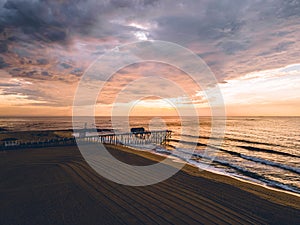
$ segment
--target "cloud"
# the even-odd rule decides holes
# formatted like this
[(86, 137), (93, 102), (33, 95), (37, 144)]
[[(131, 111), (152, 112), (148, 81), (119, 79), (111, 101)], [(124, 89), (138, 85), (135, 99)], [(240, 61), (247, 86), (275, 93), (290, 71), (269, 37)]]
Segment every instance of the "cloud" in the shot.
[(287, 101), (300, 102), (299, 96), (300, 92), (300, 76), (299, 78), (300, 70), (300, 64), (296, 64), (285, 67), (251, 73), (241, 77), (234, 79), (230, 80), (226, 83), (220, 85), (224, 98), (228, 105), (235, 105), (239, 104), (242, 108), (245, 105), (257, 105), (255, 106), (270, 104), (277, 104)]
[(83, 1), (76, 1), (78, 3), (68, 4), (72, 2), (62, 1), (45, 1), (11, 0), (7, 0), (3, 6), (1, 20), (2, 27), (10, 26), (11, 27), (20, 28), (22, 32), (30, 37), (48, 42), (58, 42), (65, 41), (67, 38), (69, 29), (76, 30), (85, 28), (84, 24), (88, 25), (93, 15), (83, 13), (83, 10), (80, 10), (80, 6), (83, 6)]
[[(233, 67), (232, 61), (239, 61), (235, 63), (240, 65), (241, 61), (250, 61), (255, 56), (272, 56), (272, 54), (284, 51), (293, 52), (299, 48), (297, 38), (299, 27), (295, 27), (298, 17), (299, 5), (298, 1), (286, 1), (274, 0), (270, 1), (230, 0), (172, 1), (144, 1), (140, 0), (132, 1), (111, 0), (101, 1), (89, 0), (85, 1), (79, 0), (75, 2), (55, 0), (51, 1), (33, 0), (28, 1), (16, 0), (3, 1), (0, 24), (4, 27), (15, 28), (15, 35), (7, 35), (15, 40), (10, 44), (25, 42), (34, 42), (33, 47), (39, 45), (43, 48), (47, 47), (39, 42), (49, 43), (48, 47), (55, 47), (50, 43), (58, 43), (67, 48), (74, 48), (74, 39), (78, 40), (90, 38), (112, 38), (111, 46), (103, 47), (104, 45), (99, 42), (100, 51), (95, 49), (89, 49), (89, 54), (104, 54), (105, 50), (122, 43), (126, 43), (143, 38), (149, 38), (176, 42), (192, 49), (206, 60), (221, 81), (227, 76), (233, 76), (254, 70), (248, 66), (245, 70), (240, 70), (238, 66), (234, 69), (237, 74), (233, 74), (227, 66)], [(18, 55), (26, 57), (25, 51), (30, 47), (26, 45), (26, 49), (18, 49)], [(271, 58), (272, 63), (283, 65), (277, 59)], [(264, 65), (258, 65), (263, 69), (269, 69)], [(209, 57), (205, 54), (214, 52)], [(33, 53), (27, 53), (28, 57)], [(286, 38), (283, 42), (282, 37)]]
[(8, 48), (7, 44), (4, 42), (0, 42), (0, 53), (4, 53), (7, 52)]
[(40, 65), (44, 65), (48, 64), (48, 60), (44, 58), (40, 58), (42, 59), (37, 59), (37, 63)]
[(0, 69), (2, 69), (9, 66), (9, 64), (8, 64), (4, 61), (3, 57), (0, 57)]
[[(109, 22), (111, 16), (115, 16), (122, 11), (128, 11), (126, 15), (128, 16), (130, 12), (144, 9), (149, 6), (153, 5), (156, 1), (147, 0), (143, 1), (136, 1), (112, 0), (108, 1), (82, 0), (73, 1), (67, 0), (62, 1), (60, 0), (8, 0), (2, 2), (0, 26), (3, 30), (7, 27), (17, 28), (21, 29), (23, 34), (28, 37), (26, 41), (30, 41), (30, 38), (46, 42), (58, 42), (65, 43), (74, 35), (80, 35), (84, 36), (93, 33), (95, 27), (100, 28), (102, 33), (108, 35), (111, 31), (107, 25)], [(105, 22), (101, 22), (103, 18)]]
[(38, 85), (23, 78), (16, 78), (9, 75), (5, 75), (5, 73), (3, 77), (1, 73), (0, 92), (1, 106), (8, 104), (11, 106), (21, 106), (19, 105), (30, 106), (34, 105), (47, 106), (57, 107), (64, 106), (70, 106), (72, 103), (72, 97), (74, 94), (75, 88), (75, 84), (68, 84), (64, 82), (63, 83), (58, 80), (50, 83), (45, 80), (41, 80)]
[[(19, 84), (11, 83), (0, 83), (0, 87), (14, 87), (21, 86)], [(5, 94), (5, 93), (4, 92), (4, 94)]]
[[(98, 99), (98, 103), (110, 105), (116, 103), (129, 103), (141, 99), (147, 100), (151, 99), (164, 98), (169, 99), (177, 104), (185, 104), (193, 102), (202, 102), (203, 98), (195, 94), (200, 90), (200, 88), (191, 77), (182, 71), (167, 64), (151, 62), (143, 63), (139, 63), (133, 64), (122, 69), (112, 76), (108, 81), (104, 83)], [(92, 82), (99, 88), (96, 84), (97, 80), (96, 79)], [(89, 85), (91, 82), (85, 83), (82, 85)]]
[[(167, 0), (51, 0), (0, 0), (0, 69), (9, 73), (14, 78), (21, 78), (40, 87), (40, 91), (30, 92), (26, 89), (10, 90), (12, 95), (24, 92), (24, 96), (29, 96), (33, 99), (44, 93), (47, 97), (46, 101), (64, 103), (46, 89), (45, 82), (50, 86), (55, 84), (59, 87), (75, 87), (83, 73), (96, 58), (120, 44), (129, 43), (142, 39), (155, 39), (174, 42), (189, 48), (205, 60), (215, 74), (220, 83), (229, 82), (252, 72), (280, 67), (299, 62), (300, 42), (300, 26), (298, 22), (300, 18), (300, 2), (296, 0), (271, 0), (267, 1), (239, 0), (182, 0), (177, 1)], [(111, 81), (108, 86), (105, 103), (112, 102), (111, 96), (121, 89), (126, 83), (138, 78), (139, 66), (118, 72), (123, 79), (116, 79)], [(171, 80), (181, 83), (183, 75), (175, 72)], [(74, 89), (63, 92), (71, 101)], [(154, 72), (151, 76), (158, 76)]]

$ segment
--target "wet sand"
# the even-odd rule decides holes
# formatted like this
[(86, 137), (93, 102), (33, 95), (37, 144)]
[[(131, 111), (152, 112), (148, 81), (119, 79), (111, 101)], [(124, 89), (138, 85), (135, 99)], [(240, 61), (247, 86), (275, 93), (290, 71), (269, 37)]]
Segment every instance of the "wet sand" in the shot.
[[(77, 147), (50, 147), (41, 149), (31, 149), (15, 151), (0, 152), (0, 172), (1, 176), (0, 185), (0, 224), (18, 225), (33, 224), (121, 224), (300, 224), (300, 198), (286, 193), (272, 190), (228, 177), (207, 172), (200, 172), (195, 167), (186, 166), (174, 176), (161, 183), (144, 187), (132, 187), (120, 185), (112, 182), (95, 173), (82, 158)], [(127, 163), (137, 165), (146, 165), (162, 159), (162, 157), (145, 152), (138, 152), (125, 148), (110, 147), (111, 154)]]

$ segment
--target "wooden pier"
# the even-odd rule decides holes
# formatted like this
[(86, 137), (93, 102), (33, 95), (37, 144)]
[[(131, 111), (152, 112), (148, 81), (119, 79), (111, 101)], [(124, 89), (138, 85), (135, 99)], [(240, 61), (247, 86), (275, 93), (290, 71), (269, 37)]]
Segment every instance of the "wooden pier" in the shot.
[(121, 133), (115, 133), (99, 135), (91, 136), (85, 136), (87, 135), (77, 137), (67, 138), (58, 138), (45, 141), (36, 141), (24, 142), (17, 140), (12, 140), (0, 141), (0, 150), (10, 150), (30, 148), (38, 148), (60, 146), (65, 146), (76, 145), (77, 142), (84, 143), (98, 143), (118, 145), (129, 146), (139, 146), (152, 144), (161, 145), (165, 144), (171, 137), (172, 131), (168, 130), (161, 130), (157, 131), (152, 131)]
[(139, 132), (131, 133), (133, 132), (125, 133), (117, 133), (101, 135), (92, 136), (88, 136), (81, 138), (77, 138), (80, 142), (84, 142), (101, 143), (105, 144), (122, 145), (128, 146), (135, 145), (141, 145), (156, 144), (160, 145), (165, 144), (167, 140), (171, 138), (172, 131), (168, 130), (159, 130), (157, 131), (149, 131)]

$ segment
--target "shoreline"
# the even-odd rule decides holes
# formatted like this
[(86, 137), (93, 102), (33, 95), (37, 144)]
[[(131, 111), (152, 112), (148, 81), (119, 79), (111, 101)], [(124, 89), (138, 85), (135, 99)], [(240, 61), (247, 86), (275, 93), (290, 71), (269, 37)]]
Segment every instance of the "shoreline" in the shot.
[[(288, 190), (287, 189), (269, 185), (268, 184), (263, 182), (264, 181), (257, 180), (253, 178), (241, 175), (242, 176), (237, 176), (237, 174), (230, 175), (232, 174), (224, 172), (220, 172), (218, 171), (213, 169), (201, 168), (194, 164), (190, 162), (185, 161), (175, 156), (165, 154), (153, 151), (149, 151), (142, 149), (137, 148), (128, 146), (115, 145), (111, 145), (113, 147), (117, 147), (115, 148), (122, 147), (127, 148), (133, 151), (132, 153), (134, 154), (138, 154), (138, 152), (147, 152), (154, 155), (164, 157), (170, 156), (174, 159), (173, 161), (188, 165), (197, 169), (201, 172), (204, 171), (210, 173), (235, 179), (241, 182), (245, 182), (275, 191), (281, 192), (299, 197), (300, 197), (300, 193), (295, 192)], [(159, 162), (161, 160), (155, 160), (155, 161)], [(145, 157), (142, 153), (141, 156)], [(109, 146), (111, 146), (109, 144), (105, 144)], [(150, 159), (154, 159), (151, 156)], [(208, 165), (205, 166), (210, 167), (210, 165), (206, 166)]]
[[(194, 166), (187, 164), (171, 178), (156, 184), (148, 186), (136, 187), (120, 185), (100, 176), (85, 162), (76, 146), (66, 146), (35, 149), (29, 149), (25, 151), (7, 151), (0, 155), (0, 173), (2, 178), (0, 182), (0, 195), (2, 204), (0, 204), (0, 224), (7, 224), (74, 224), (173, 224), (270, 224), (274, 223), (285, 224), (299, 224), (300, 218), (300, 198), (283, 192), (271, 190), (267, 188), (225, 176), (206, 171), (200, 171)], [(106, 145), (110, 153), (116, 158), (128, 164), (140, 166), (153, 164), (165, 158), (149, 152), (136, 150), (120, 146)]]
[[(122, 151), (133, 153), (151, 160), (158, 162), (160, 161), (160, 157), (165, 157), (169, 156), (173, 157), (176, 162), (190, 166), (196, 169), (200, 172), (205, 171), (205, 172), (223, 176), (240, 181), (240, 182), (244, 182), (264, 188), (292, 195), (300, 198), (300, 194), (286, 189), (274, 186), (269, 185), (263, 181), (257, 180), (253, 178), (241, 175), (240, 177), (224, 172), (220, 172), (216, 170), (210, 169), (206, 169), (208, 168), (203, 169), (194, 164), (190, 162), (185, 161), (175, 156), (165, 154), (158, 152), (154, 150), (148, 150), (140, 149), (136, 147), (121, 145), (105, 144), (103, 145), (118, 149)], [(30, 147), (25, 147), (14, 149), (1, 150), (0, 152), (19, 151), (34, 149), (41, 149), (53, 147), (52, 148), (65, 146), (66, 147), (77, 147), (76, 141), (75, 143), (73, 143), (62, 145), (44, 146)], [(151, 154), (154, 156), (158, 156), (158, 158), (153, 157), (149, 157), (149, 154)], [(142, 154), (140, 153), (149, 153), (148, 154)], [(45, 132), (52, 132), (49, 130)], [(52, 130), (56, 132), (58, 130)], [(63, 130), (64, 132), (69, 130)], [(24, 133), (22, 130), (20, 133)], [(38, 131), (39, 134), (42, 131)]]
[[(280, 163), (269, 164), (273, 161), (264, 160), (264, 158), (258, 159), (262, 161), (256, 161), (257, 159), (251, 157), (252, 153), (250, 153), (246, 158), (239, 156), (244, 160), (248, 160), (257, 164), (258, 168), (259, 167), (266, 165), (271, 167), (275, 165), (276, 169), (281, 169), (282, 171), (275, 176), (271, 176), (269, 180), (265, 175), (265, 174), (260, 172), (256, 173), (256, 170), (249, 170), (253, 172), (249, 172), (247, 169), (243, 171), (243, 167), (235, 166), (235, 164), (225, 163), (225, 164), (221, 161), (216, 160), (216, 165), (210, 165), (209, 171), (215, 173), (220, 174), (245, 181), (253, 182), (256, 184), (264, 186), (268, 188), (273, 188), (276, 190), (284, 191), (291, 193), (300, 194), (300, 190), (298, 184), (294, 182), (289, 182), (289, 177), (284, 174), (287, 169), (289, 173), (294, 173), (294, 175), (299, 173), (297, 169), (290, 166), (280, 165)], [(48, 130), (40, 131), (42, 130), (31, 132), (20, 131), (16, 132), (8, 132), (0, 134), (2, 139), (13, 139), (17, 138), (17, 142), (20, 141), (21, 143), (20, 148), (45, 147), (55, 146), (59, 147), (61, 145), (67, 146), (70, 145), (76, 145), (76, 141), (73, 135), (74, 132), (68, 129), (62, 130)], [(206, 167), (206, 165), (202, 165), (200, 160), (197, 166), (197, 160), (191, 159), (188, 163), (194, 164), (201, 169), (202, 167)], [(14, 148), (14, 146), (8, 147), (3, 147), (3, 142), (1, 146), (0, 144), (0, 149), (4, 150)], [(153, 154), (166, 154), (162, 152), (154, 152), (153, 150)], [(138, 150), (143, 150), (143, 148), (139, 148), (131, 147)], [(281, 182), (275, 178), (282, 178)], [(32, 145), (31, 141), (38, 143)], [(267, 176), (273, 172), (271, 170), (270, 173), (266, 173)], [(225, 152), (229, 152), (231, 155), (231, 151), (224, 150)], [(21, 142), (30, 142), (24, 144)], [(107, 129), (99, 129), (102, 130), (109, 130)], [(219, 168), (218, 164), (219, 165), (223, 168)], [(293, 178), (297, 179), (297, 177), (292, 177)], [(57, 141), (50, 141), (55, 140)]]
[[(204, 177), (208, 179), (214, 178), (214, 180), (226, 183), (231, 185), (240, 183), (238, 186), (244, 190), (249, 191), (255, 193), (263, 193), (262, 189), (266, 189), (276, 193), (276, 192), (285, 194), (293, 196), (299, 198), (299, 204), (291, 204), (300, 210), (300, 194), (282, 189), (270, 186), (266, 184), (260, 184), (256, 182), (249, 180), (232, 176), (228, 174), (220, 172), (213, 171), (202, 169), (191, 163), (183, 161), (183, 160), (174, 156), (174, 160), (177, 162), (185, 165), (181, 170), (193, 176), (199, 176)], [(156, 153), (144, 150), (142, 150), (130, 147), (110, 145), (105, 145), (123, 151), (138, 155), (157, 162), (161, 161), (163, 158), (167, 157), (167, 155)], [(276, 198), (272, 199), (278, 203), (282, 201)], [(271, 196), (261, 195), (261, 197), (265, 197), (267, 200)], [(228, 179), (236, 180), (238, 182), (232, 182)], [(255, 186), (251, 189), (247, 184)], [(247, 185), (243, 185), (244, 182)]]

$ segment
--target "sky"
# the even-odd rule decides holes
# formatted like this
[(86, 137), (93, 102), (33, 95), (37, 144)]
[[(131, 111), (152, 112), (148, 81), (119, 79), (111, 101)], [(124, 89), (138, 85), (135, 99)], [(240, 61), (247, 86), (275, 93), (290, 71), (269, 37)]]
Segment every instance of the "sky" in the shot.
[[(76, 90), (81, 78), (95, 61), (118, 46), (138, 41), (159, 40), (175, 43), (192, 51), (206, 63), (216, 78), (218, 87), (221, 91), (228, 116), (300, 116), (300, 1), (294, 0), (158, 0), (0, 0), (0, 116), (65, 116), (72, 115), (72, 106)], [(200, 115), (209, 115), (211, 102), (205, 97), (204, 90), (193, 82), (185, 72), (166, 64), (147, 62), (128, 66), (117, 71), (101, 90), (95, 107), (97, 115), (110, 115), (113, 109), (118, 110), (126, 106), (133, 115), (176, 115), (177, 109), (193, 103)], [(163, 96), (157, 93), (164, 89)]]

